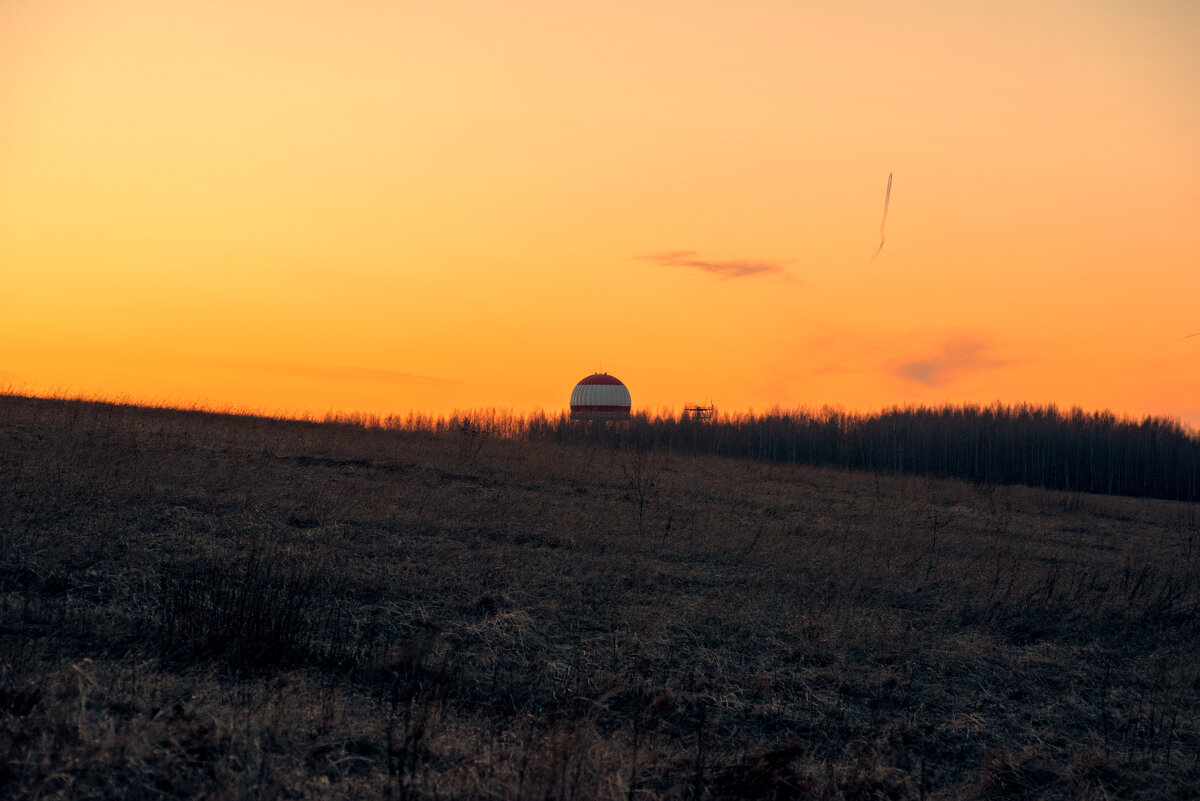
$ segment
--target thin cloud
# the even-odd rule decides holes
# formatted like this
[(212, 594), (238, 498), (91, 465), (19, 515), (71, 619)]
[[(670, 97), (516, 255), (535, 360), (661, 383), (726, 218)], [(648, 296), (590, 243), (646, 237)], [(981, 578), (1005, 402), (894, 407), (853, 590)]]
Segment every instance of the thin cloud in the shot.
[(989, 370), (1005, 366), (1010, 363), (989, 353), (990, 344), (975, 338), (966, 336), (952, 336), (941, 342), (940, 353), (929, 357), (902, 362), (894, 368), (894, 373), (903, 379), (931, 387), (942, 386), (952, 382), (966, 374)]
[(742, 260), (714, 261), (698, 258), (698, 251), (676, 250), (644, 255), (636, 258), (664, 266), (693, 268), (725, 278), (739, 278), (766, 275), (785, 275), (784, 262), (769, 260)]
[(337, 380), (347, 380), (386, 383), (398, 383), (434, 386), (460, 385), (458, 380), (427, 376), (385, 369), (348, 366), (320, 366), (269, 364), (254, 364), (248, 366), (265, 372)]
[(892, 187), (893, 174), (889, 172), (881, 225), (881, 240), (877, 250), (871, 259), (872, 263), (879, 254), (884, 246), (885, 238), (885, 229), (890, 199), (890, 194)]
[(198, 366), (294, 376), (333, 380), (437, 386), (446, 386), (462, 384), (460, 380), (437, 377), (379, 368), (336, 365), (309, 365), (256, 361), (233, 361), (198, 359), (186, 359), (186, 363)]

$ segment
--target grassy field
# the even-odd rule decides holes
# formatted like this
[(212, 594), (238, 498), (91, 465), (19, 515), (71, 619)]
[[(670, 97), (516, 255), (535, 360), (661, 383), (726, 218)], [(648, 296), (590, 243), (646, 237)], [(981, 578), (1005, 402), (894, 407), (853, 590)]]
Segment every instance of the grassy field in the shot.
[(0, 797), (11, 798), (684, 799), (1197, 798), (1200, 781), (1200, 522), (1194, 505), (673, 455), (653, 451), (493, 439), (475, 431), (432, 434), (0, 396), (0, 755)]

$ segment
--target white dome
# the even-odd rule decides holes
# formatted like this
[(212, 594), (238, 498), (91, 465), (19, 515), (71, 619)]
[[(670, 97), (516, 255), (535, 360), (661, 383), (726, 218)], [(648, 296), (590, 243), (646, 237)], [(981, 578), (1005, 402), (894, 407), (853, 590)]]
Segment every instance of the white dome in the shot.
[(573, 389), (570, 400), (571, 416), (576, 419), (587, 418), (615, 418), (628, 417), (631, 409), (631, 397), (627, 388), (619, 379), (604, 373), (596, 373), (581, 380)]

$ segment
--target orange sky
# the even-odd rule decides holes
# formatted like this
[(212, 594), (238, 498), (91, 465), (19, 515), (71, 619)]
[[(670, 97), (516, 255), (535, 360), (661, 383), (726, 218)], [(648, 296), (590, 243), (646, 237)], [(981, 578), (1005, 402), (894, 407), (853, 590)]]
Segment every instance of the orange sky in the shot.
[[(602, 367), (629, 385), (636, 407), (656, 409), (709, 399), (725, 410), (827, 404), (862, 410), (906, 402), (1045, 402), (1177, 417), (1200, 427), (1200, 336), (1200, 274), (1200, 5), (1192, 0), (805, 2), (394, 2), (390, 0), (20, 0), (0, 4), (0, 384), (17, 389), (280, 411), (440, 412), (484, 406), (561, 410), (576, 380)], [(885, 247), (874, 261), (888, 172), (895, 173)]]

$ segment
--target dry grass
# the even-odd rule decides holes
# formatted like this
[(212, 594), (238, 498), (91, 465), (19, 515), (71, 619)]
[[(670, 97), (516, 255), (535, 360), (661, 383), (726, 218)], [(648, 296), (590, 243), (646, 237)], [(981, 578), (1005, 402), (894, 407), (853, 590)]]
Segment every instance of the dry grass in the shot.
[(574, 445), (504, 441), (461, 430), (438, 435), (0, 396), (0, 751), (0, 796), (16, 798), (910, 798), (1195, 798), (1200, 779), (1199, 521), (1194, 506)]

